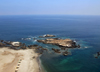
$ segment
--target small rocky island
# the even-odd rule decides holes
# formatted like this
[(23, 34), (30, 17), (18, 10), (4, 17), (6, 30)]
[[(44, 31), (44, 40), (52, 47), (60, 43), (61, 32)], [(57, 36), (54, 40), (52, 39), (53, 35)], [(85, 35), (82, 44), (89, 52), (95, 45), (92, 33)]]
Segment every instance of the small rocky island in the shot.
[[(48, 35), (43, 36), (45, 35), (41, 36), (38, 36), (43, 38), (44, 36), (44, 39), (37, 40), (37, 42), (46, 44), (50, 44), (58, 46), (60, 48), (62, 49), (60, 49), (52, 48), (52, 50), (56, 53), (61, 53), (65, 56), (70, 55), (72, 53), (68, 52), (68, 49), (73, 48), (80, 48), (80, 45), (78, 44), (76, 44), (76, 42), (70, 39), (66, 39), (56, 38), (56, 36), (55, 35), (51, 35), (47, 34)], [(61, 50), (65, 50), (64, 52), (61, 52)], [(49, 37), (49, 38), (48, 39), (48, 37)], [(66, 50), (67, 49), (67, 52)]]
[(44, 40), (36, 40), (39, 42), (46, 44), (51, 44), (56, 45), (60, 47), (73, 48), (74, 48), (78, 47), (79, 49), (80, 45), (76, 45), (76, 44), (73, 40), (69, 39), (65, 39), (53, 38), (48, 38)]
[(55, 37), (55, 35), (45, 34), (47, 35), (39, 36), (40, 38), (49, 37)]

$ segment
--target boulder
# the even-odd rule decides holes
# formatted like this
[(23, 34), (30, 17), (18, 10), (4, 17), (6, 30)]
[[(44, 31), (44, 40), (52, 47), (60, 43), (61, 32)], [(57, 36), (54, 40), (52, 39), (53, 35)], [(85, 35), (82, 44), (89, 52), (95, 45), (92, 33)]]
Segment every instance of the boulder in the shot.
[(0, 40), (2, 42), (5, 40)]
[(57, 53), (61, 53), (59, 49), (56, 49), (52, 48), (53, 51)]
[(61, 50), (66, 50), (66, 47), (61, 47)]
[(66, 51), (62, 53), (64, 54), (62, 55), (67, 56), (69, 52), (67, 51)]

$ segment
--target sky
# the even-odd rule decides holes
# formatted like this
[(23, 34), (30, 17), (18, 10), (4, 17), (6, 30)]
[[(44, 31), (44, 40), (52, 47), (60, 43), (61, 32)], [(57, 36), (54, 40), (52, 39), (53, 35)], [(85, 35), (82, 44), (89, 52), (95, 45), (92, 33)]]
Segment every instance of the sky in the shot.
[(100, 15), (100, 0), (0, 0), (0, 15)]

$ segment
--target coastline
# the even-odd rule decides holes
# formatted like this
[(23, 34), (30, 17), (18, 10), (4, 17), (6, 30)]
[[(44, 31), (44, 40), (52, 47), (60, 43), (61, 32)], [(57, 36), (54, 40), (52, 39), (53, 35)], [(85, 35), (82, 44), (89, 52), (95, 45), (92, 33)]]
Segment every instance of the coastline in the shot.
[[(0, 72), (16, 72), (14, 71), (19, 72), (40, 72), (41, 69), (39, 61), (39, 54), (34, 51), (34, 49), (30, 49), (20, 50), (13, 50), (8, 48), (10, 47), (0, 47), (0, 63), (1, 61), (0, 66)], [(21, 60), (20, 65), (19, 62), (18, 64), (19, 60)]]
[[(40, 72), (47, 72), (44, 68), (41, 62), (41, 59), (38, 59), (39, 60), (38, 63), (39, 61)], [(39, 58), (41, 56), (37, 57)]]

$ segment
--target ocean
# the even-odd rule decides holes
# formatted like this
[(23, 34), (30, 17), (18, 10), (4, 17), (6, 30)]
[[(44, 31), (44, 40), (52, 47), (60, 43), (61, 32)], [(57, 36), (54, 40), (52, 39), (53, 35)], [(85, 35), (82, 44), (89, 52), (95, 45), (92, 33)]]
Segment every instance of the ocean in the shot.
[[(100, 59), (99, 57), (97, 58), (94, 57), (97, 52), (100, 52), (100, 16), (84, 15), (5, 15), (1, 15), (0, 18), (0, 40), (13, 41), (19, 41), (24, 43), (27, 45), (33, 44), (37, 44), (44, 47), (48, 49), (48, 51), (45, 51), (40, 57), (41, 65), (45, 72), (100, 72)], [(50, 49), (55, 48), (61, 49), (58, 47), (53, 45), (47, 44), (38, 43), (36, 40), (39, 39), (38, 36), (44, 35), (47, 34), (51, 34), (55, 35), (60, 38), (65, 39), (65, 38), (69, 38), (76, 41), (77, 44), (80, 44), (81, 48), (71, 48), (67, 50), (71, 53), (71, 54), (67, 56), (63, 56), (62, 53), (58, 54), (59, 53), (55, 53)], [(63, 49), (62, 52), (64, 52)], [(35, 41), (34, 39), (35, 37)]]

